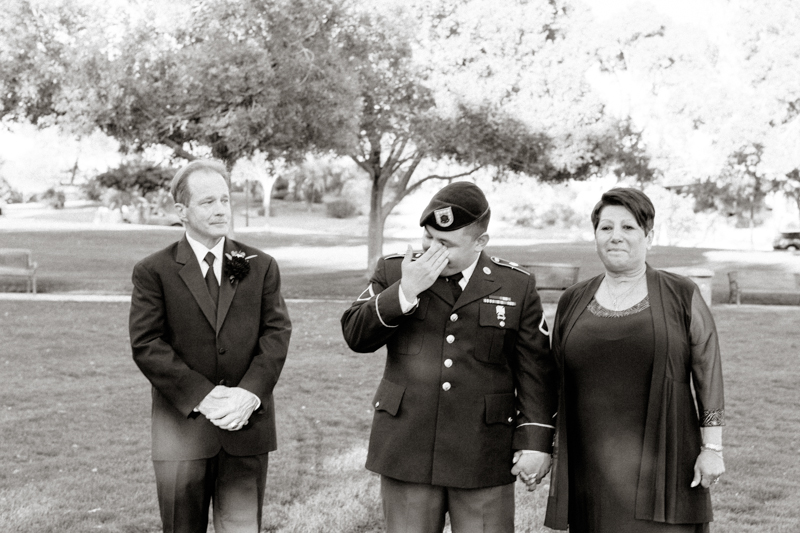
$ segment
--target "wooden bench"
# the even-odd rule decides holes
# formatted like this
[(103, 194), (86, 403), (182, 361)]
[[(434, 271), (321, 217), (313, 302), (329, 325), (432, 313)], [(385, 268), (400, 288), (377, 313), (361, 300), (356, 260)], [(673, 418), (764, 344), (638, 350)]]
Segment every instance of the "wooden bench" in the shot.
[(32, 260), (32, 255), (31, 250), (23, 249), (4, 249), (0, 248), (0, 277), (23, 277), (27, 278), (27, 284), (26, 291), (36, 294), (37, 290), (36, 281), (36, 273), (37, 263)]
[(537, 290), (552, 290), (561, 291), (578, 282), (579, 267), (574, 265), (566, 264), (551, 264), (524, 264), (520, 266), (535, 276)]
[(781, 278), (787, 278), (789, 276), (771, 276), (770, 290), (756, 289), (749, 288), (748, 277), (744, 272), (735, 271), (727, 272), (729, 284), (729, 303), (740, 305), (743, 294), (763, 302), (779, 304), (800, 305), (800, 273), (793, 273), (794, 282), (793, 287), (790, 281), (786, 279), (781, 283)]

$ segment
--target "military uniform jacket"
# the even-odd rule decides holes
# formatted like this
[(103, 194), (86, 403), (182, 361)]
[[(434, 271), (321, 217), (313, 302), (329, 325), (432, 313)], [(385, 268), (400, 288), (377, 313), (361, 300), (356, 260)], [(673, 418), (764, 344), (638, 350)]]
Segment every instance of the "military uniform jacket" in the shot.
[(374, 415), (366, 467), (370, 470), (402, 481), (460, 488), (490, 487), (514, 482), (511, 472), (514, 449), (551, 450), (557, 401), (557, 372), (550, 350), (547, 327), (533, 277), (513, 264), (481, 254), (474, 272), (457, 302), (445, 280), (441, 278), (419, 296), (419, 305), (408, 314), (402, 312), (399, 297), (402, 256), (389, 256), (379, 261), (369, 287), (342, 316), (343, 334), (349, 346), (356, 352), (373, 352), (385, 345), (387, 349), (386, 369), (373, 401)]

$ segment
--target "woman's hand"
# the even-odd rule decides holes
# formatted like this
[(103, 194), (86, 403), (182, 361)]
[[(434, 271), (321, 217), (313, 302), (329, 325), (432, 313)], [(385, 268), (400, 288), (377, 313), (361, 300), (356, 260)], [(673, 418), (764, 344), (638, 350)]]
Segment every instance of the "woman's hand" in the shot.
[(703, 449), (697, 458), (694, 468), (694, 477), (691, 484), (692, 489), (700, 484), (703, 488), (707, 488), (711, 485), (716, 483), (721, 475), (725, 472), (724, 461), (720, 453), (707, 449)]

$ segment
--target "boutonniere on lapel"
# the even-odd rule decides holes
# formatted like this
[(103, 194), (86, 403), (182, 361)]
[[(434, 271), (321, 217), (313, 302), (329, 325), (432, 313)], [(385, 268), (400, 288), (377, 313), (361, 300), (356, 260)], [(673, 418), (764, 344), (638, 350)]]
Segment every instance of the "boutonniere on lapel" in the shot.
[(232, 286), (237, 281), (239, 281), (246, 277), (250, 270), (249, 260), (257, 255), (246, 256), (244, 252), (240, 251), (232, 251), (232, 252), (224, 254), (227, 259), (224, 266), (225, 273), (228, 277)]

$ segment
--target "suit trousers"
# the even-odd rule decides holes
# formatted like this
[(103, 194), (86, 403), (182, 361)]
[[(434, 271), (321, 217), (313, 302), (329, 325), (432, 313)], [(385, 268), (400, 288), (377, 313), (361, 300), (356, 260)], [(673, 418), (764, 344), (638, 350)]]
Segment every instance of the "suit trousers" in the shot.
[(381, 476), (381, 493), (387, 533), (442, 533), (445, 523), (445, 515), (449, 513), (452, 533), (514, 533), (515, 496), (514, 483), (487, 488), (465, 489), (404, 482), (385, 476)]
[(215, 532), (220, 533), (258, 533), (260, 529), (268, 463), (268, 454), (239, 457), (227, 454), (223, 449), (216, 456), (206, 459), (179, 461), (153, 461), (161, 516), (164, 533), (207, 533), (209, 506), (213, 501), (213, 517)]

